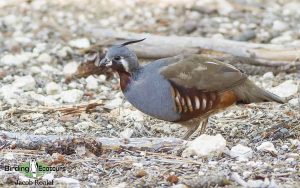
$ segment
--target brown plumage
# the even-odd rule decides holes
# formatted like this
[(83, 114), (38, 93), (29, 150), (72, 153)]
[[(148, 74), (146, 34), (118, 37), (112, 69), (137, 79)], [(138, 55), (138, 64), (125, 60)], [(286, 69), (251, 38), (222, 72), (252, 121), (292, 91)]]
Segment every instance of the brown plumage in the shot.
[(181, 114), (180, 118), (176, 121), (181, 123), (189, 129), (183, 138), (187, 139), (195, 132), (200, 125), (202, 134), (205, 130), (205, 128), (208, 121), (208, 117), (225, 109), (237, 103), (247, 103), (260, 102), (275, 101), (279, 103), (285, 103), (280, 97), (258, 87), (248, 79), (245, 73), (230, 65), (217, 60), (197, 55), (181, 56), (172, 57), (175, 62), (161, 69), (161, 74), (172, 83), (172, 95), (175, 105), (174, 109)]

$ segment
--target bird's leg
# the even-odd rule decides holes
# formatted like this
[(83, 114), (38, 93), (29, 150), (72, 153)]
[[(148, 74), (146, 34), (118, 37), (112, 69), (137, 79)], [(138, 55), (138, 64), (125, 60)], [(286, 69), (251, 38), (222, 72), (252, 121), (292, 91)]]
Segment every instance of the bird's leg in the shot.
[(188, 140), (199, 127), (200, 126), (201, 126), (200, 131), (198, 136), (205, 133), (206, 128), (208, 121), (208, 117), (204, 118), (199, 121), (193, 121), (188, 123), (182, 124), (188, 128), (187, 132), (184, 134), (183, 138), (184, 140)]
[(209, 117), (205, 118), (201, 121), (199, 127), (201, 124), (200, 133), (199, 135), (201, 135), (205, 133), (206, 127), (208, 123), (208, 118)]
[(196, 124), (192, 125), (194, 126), (189, 126), (187, 127), (188, 129), (186, 133), (184, 134), (183, 138), (184, 140), (188, 140), (191, 135), (197, 130), (200, 124), (198, 123)]

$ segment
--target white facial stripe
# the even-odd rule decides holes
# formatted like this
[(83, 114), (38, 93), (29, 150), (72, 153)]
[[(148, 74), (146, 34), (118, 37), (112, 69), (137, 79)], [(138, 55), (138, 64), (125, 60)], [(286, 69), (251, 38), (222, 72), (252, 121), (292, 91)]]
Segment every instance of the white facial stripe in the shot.
[(124, 68), (126, 72), (129, 72), (129, 65), (127, 61), (126, 61), (123, 57), (120, 61)]
[(112, 66), (112, 61), (110, 61), (105, 65), (108, 66)]

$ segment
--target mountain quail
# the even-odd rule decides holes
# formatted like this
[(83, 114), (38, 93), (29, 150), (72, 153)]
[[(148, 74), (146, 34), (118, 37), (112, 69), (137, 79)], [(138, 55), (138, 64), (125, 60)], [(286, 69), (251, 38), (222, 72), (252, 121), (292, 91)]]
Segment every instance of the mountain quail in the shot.
[(285, 103), (281, 98), (265, 90), (260, 88), (247, 78), (247, 75), (242, 71), (230, 65), (217, 60), (200, 55), (195, 54), (183, 55), (160, 59), (143, 66), (139, 65), (137, 57), (135, 53), (126, 47), (126, 45), (144, 40), (145, 39), (126, 42), (120, 45), (113, 46), (109, 48), (104, 58), (98, 58), (95, 60), (96, 66), (108, 67), (117, 72), (120, 78), (120, 87), (127, 100), (135, 107), (144, 113), (159, 119), (167, 121), (180, 123), (188, 129), (183, 138), (187, 139), (201, 126), (201, 134), (205, 131), (209, 116), (224, 110), (231, 105), (238, 103), (244, 103), (244, 104), (256, 102), (273, 101), (280, 103)]

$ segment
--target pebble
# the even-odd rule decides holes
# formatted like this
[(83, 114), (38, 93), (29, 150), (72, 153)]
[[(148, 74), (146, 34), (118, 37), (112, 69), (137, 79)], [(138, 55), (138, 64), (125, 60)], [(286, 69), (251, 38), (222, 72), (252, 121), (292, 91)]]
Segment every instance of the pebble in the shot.
[(61, 86), (54, 82), (51, 82), (47, 84), (46, 87), (46, 93), (49, 95), (53, 95), (61, 93), (62, 90)]
[(47, 127), (41, 127), (37, 129), (34, 131), (34, 134), (43, 134), (41, 135), (47, 134), (48, 130)]
[(4, 100), (5, 101), (9, 104), (13, 106), (19, 102), (20, 100), (20, 94), (22, 91), (17, 88), (13, 87), (9, 84), (7, 85), (5, 85), (0, 88), (0, 96), (2, 96)]
[(26, 75), (28, 76), (23, 76), (21, 77), (17, 76), (16, 75), (15, 80), (12, 84), (13, 87), (23, 89), (21, 90), (27, 91), (32, 90), (34, 89), (36, 84), (35, 79), (30, 75)]
[(42, 53), (37, 59), (37, 60), (39, 63), (43, 63), (48, 64), (46, 63), (51, 63), (52, 59), (50, 55), (46, 53)]
[(78, 180), (71, 178), (65, 177), (61, 177), (59, 178), (55, 178), (54, 181), (56, 185), (56, 183), (67, 184), (67, 187), (78, 188), (80, 188), (80, 182)]
[(201, 157), (205, 157), (213, 155), (218, 155), (224, 152), (226, 148), (226, 141), (223, 137), (222, 135), (218, 134), (214, 136), (206, 135), (207, 134), (203, 134), (194, 140), (189, 142), (186, 149), (183, 151), (182, 156), (184, 157), (188, 157), (194, 155)]
[(81, 156), (85, 155), (87, 151), (86, 152), (86, 147), (83, 145), (77, 145), (75, 151), (77, 155)]
[(263, 76), (262, 75), (263, 79), (269, 80), (274, 79), (275, 76), (274, 76), (273, 72), (266, 72)]
[(79, 102), (82, 98), (84, 93), (83, 92), (83, 91), (76, 89), (72, 89), (70, 90), (69, 90), (61, 92), (60, 97), (63, 102), (68, 103), (74, 103)]
[(77, 71), (78, 65), (76, 62), (71, 62), (69, 63), (68, 63), (64, 66), (63, 71), (63, 72), (65, 75), (69, 75), (73, 74)]
[(98, 78), (99, 83), (105, 83), (107, 78), (106, 75), (99, 75)]
[(129, 139), (132, 135), (134, 132), (134, 130), (130, 128), (127, 128), (120, 133), (120, 138), (127, 139)]
[(41, 178), (44, 180), (52, 181), (54, 179), (54, 175), (52, 173), (48, 173), (46, 174)]
[(67, 130), (62, 126), (56, 126), (58, 127), (54, 127), (53, 131), (56, 133), (63, 133)]
[(125, 118), (125, 119), (139, 122), (140, 121), (144, 121), (144, 117), (143, 113), (137, 110), (129, 110), (130, 112)]
[(231, 157), (236, 158), (238, 159), (236, 160), (243, 161), (249, 161), (247, 160), (253, 157), (253, 150), (250, 148), (240, 144), (239, 144), (235, 146), (230, 150), (230, 153), (229, 153)]
[(78, 39), (75, 39), (70, 41), (69, 44), (71, 47), (78, 48), (89, 48), (90, 46), (90, 41), (86, 38), (82, 38)]
[(18, 66), (28, 62), (32, 57), (34, 57), (35, 56), (31, 53), (27, 52), (22, 52), (24, 53), (14, 55), (10, 54), (8, 54), (2, 57), (0, 61), (0, 65), (3, 64), (3, 65), (14, 66)]
[(230, 3), (226, 0), (213, 0), (211, 1), (216, 1), (218, 4), (218, 13), (222, 15), (229, 15), (234, 9), (234, 8), (231, 3)]
[(280, 35), (280, 36), (273, 38), (270, 42), (270, 43), (275, 44), (281, 44), (290, 43), (293, 39), (294, 38), (290, 35)]
[(109, 188), (127, 188), (128, 187), (126, 182), (122, 182), (122, 183), (117, 184), (119, 185), (112, 186)]
[(93, 126), (93, 123), (86, 121), (85, 122), (81, 122), (75, 125), (74, 128), (75, 130), (79, 131), (83, 131), (88, 129), (90, 129), (88, 128)]
[(284, 3), (283, 8), (283, 13), (286, 15), (300, 15), (299, 11), (300, 3), (300, 2), (296, 0), (297, 1), (289, 1), (291, 2), (287, 1), (288, 2)]
[(43, 52), (47, 49), (47, 43), (40, 43), (36, 44), (36, 45), (34, 49), (33, 48), (33, 53), (38, 55), (39, 54)]
[(104, 108), (110, 109), (110, 110), (120, 107), (123, 101), (124, 100), (120, 98), (116, 98), (112, 100), (107, 102), (104, 106)]
[(300, 98), (296, 98), (289, 100), (289, 102), (288, 103), (294, 106), (300, 106)]
[(15, 159), (14, 154), (11, 152), (7, 152), (9, 153), (4, 154), (3, 158), (8, 160), (12, 160)]
[(185, 32), (189, 34), (190, 33), (191, 33), (197, 29), (197, 23), (198, 22), (194, 21), (190, 20), (192, 21), (186, 21), (184, 24), (184, 26)]
[(280, 31), (281, 32), (287, 30), (289, 28), (288, 24), (279, 20), (275, 20), (273, 23), (272, 29), (276, 31)]
[(30, 97), (32, 98), (30, 99), (32, 99), (39, 102), (40, 103), (46, 106), (55, 106), (60, 104), (59, 102), (54, 99), (51, 98), (40, 94), (38, 94), (34, 92), (27, 92), (26, 95)]
[(98, 81), (95, 77), (91, 75), (92, 76), (90, 76), (86, 78), (87, 86), (86, 84), (87, 89), (92, 89), (90, 90), (97, 89), (98, 89)]
[(72, 49), (69, 47), (63, 47), (63, 48), (56, 52), (56, 53), (59, 57), (64, 58), (68, 56), (68, 53), (72, 53)]
[(274, 144), (268, 141), (265, 142), (264, 142), (259, 146), (257, 148), (258, 151), (262, 151), (269, 152), (276, 154), (279, 152), (275, 149)]
[(298, 87), (294, 82), (293, 80), (288, 80), (275, 87), (270, 89), (270, 93), (271, 92), (283, 98), (287, 98), (292, 96), (296, 94), (298, 91)]
[(239, 35), (233, 38), (234, 40), (241, 41), (248, 41), (256, 37), (256, 32), (253, 30), (247, 30), (243, 32)]

